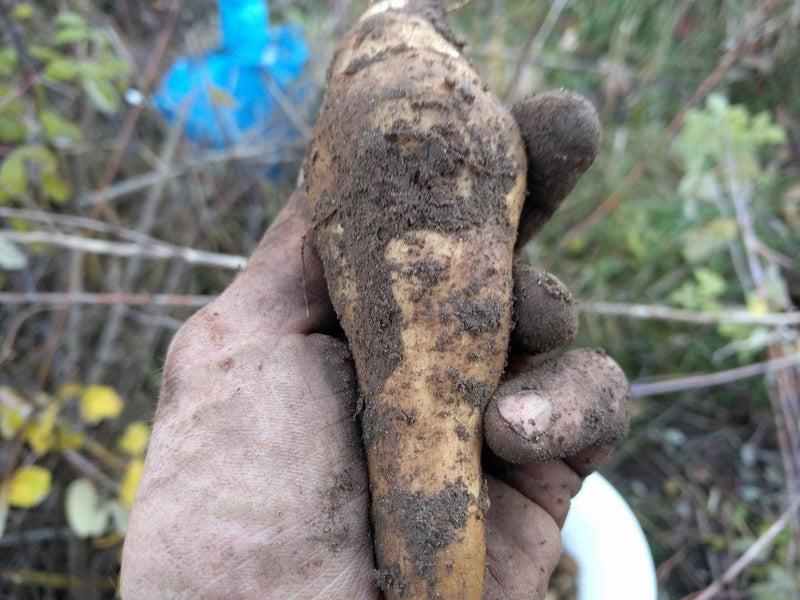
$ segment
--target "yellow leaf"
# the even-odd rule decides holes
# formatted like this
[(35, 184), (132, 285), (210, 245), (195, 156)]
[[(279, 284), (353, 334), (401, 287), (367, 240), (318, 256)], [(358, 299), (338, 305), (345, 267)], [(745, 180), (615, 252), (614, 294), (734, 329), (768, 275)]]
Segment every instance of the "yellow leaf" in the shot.
[(118, 442), (118, 448), (126, 454), (132, 457), (140, 457), (144, 454), (150, 435), (150, 428), (148, 424), (144, 422), (133, 422), (127, 426)]
[(236, 107), (236, 102), (232, 95), (224, 89), (209, 84), (208, 89), (212, 105), (217, 107), (226, 108)]
[(4, 439), (8, 440), (14, 437), (19, 430), (23, 427), (27, 419), (26, 413), (31, 412), (22, 408), (11, 408), (0, 406), (0, 434)]
[(55, 446), (59, 451), (72, 450), (80, 448), (83, 446), (85, 439), (85, 435), (79, 432), (74, 431), (67, 425), (63, 423), (59, 423), (56, 427), (55, 436)]
[(12, 439), (24, 425), (32, 409), (15, 390), (7, 386), (0, 386), (0, 435), (5, 439)]
[(29, 444), (34, 451), (40, 454), (44, 454), (51, 450), (55, 444), (54, 427), (59, 408), (58, 404), (54, 402), (46, 407), (41, 413), (37, 421), (31, 424), (26, 433), (26, 438)]
[(121, 412), (124, 406), (124, 402), (114, 389), (108, 386), (100, 385), (91, 385), (84, 390), (81, 396), (80, 404), (81, 416), (84, 422), (91, 424), (95, 424), (104, 419), (117, 417)]
[(80, 396), (84, 386), (78, 382), (70, 381), (60, 385), (56, 393), (57, 398), (62, 401), (66, 401)]
[(108, 549), (120, 544), (124, 541), (124, 537), (120, 533), (115, 531), (93, 540), (92, 547), (99, 549)]
[(144, 464), (142, 459), (136, 458), (131, 460), (127, 467), (120, 484), (119, 497), (124, 506), (129, 508), (132, 506), (136, 491), (140, 481)]
[(766, 300), (755, 295), (751, 295), (747, 297), (746, 305), (748, 312), (755, 315), (763, 315), (769, 313), (769, 306)]
[(11, 477), (9, 492), (9, 497), (11, 506), (22, 508), (29, 508), (37, 506), (47, 495), (50, 491), (52, 478), (51, 472), (40, 466), (33, 465), (18, 468)]

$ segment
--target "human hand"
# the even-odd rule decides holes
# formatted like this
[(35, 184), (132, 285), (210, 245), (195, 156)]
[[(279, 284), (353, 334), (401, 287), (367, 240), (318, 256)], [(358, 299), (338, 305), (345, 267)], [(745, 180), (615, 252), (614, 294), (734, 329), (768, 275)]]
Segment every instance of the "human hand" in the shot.
[[(170, 348), (151, 441), (124, 548), (121, 581), (123, 598), (225, 597), (378, 598), (369, 517), (369, 488), (358, 423), (356, 382), (347, 346), (340, 340), (319, 260), (307, 240), (311, 221), (302, 191), (296, 192), (262, 241), (243, 272), (217, 300), (196, 314), (178, 332)], [(487, 449), (485, 465), (491, 506), (487, 515), (487, 570), (484, 598), (542, 598), (561, 549), (559, 529), (581, 481), (608, 453), (627, 426), (627, 383), (617, 366), (600, 352), (578, 350), (547, 361), (538, 356), (572, 340), (578, 318), (565, 290), (551, 278), (519, 265), (516, 270), (517, 322), (506, 378), (487, 409), (485, 434), (494, 451)], [(530, 236), (555, 209), (550, 196), (526, 211), (523, 236)], [(529, 147), (529, 161), (547, 150)]]

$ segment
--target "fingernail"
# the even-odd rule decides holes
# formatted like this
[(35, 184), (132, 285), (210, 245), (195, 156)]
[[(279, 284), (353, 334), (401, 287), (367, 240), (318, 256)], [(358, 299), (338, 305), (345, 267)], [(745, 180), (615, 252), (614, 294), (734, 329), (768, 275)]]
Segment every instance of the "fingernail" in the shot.
[(497, 401), (497, 407), (500, 414), (517, 434), (529, 441), (537, 441), (549, 427), (553, 408), (551, 402), (545, 397), (533, 391), (525, 391), (502, 398)]

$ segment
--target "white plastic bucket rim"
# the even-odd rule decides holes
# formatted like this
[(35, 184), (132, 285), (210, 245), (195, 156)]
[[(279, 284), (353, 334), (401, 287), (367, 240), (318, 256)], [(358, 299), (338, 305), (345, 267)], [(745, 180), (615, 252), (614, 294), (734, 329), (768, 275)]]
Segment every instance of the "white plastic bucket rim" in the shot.
[(601, 474), (595, 473), (585, 479), (581, 490), (572, 501), (570, 511), (562, 531), (563, 551), (574, 559), (578, 568), (578, 600), (657, 600), (656, 574), (649, 545), (638, 521), (630, 507), (616, 489)]

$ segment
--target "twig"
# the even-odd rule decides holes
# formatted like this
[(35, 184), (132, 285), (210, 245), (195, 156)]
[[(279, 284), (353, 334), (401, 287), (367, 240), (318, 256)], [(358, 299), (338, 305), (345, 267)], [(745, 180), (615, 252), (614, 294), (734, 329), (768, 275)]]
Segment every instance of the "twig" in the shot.
[(270, 73), (265, 73), (261, 81), (265, 84), (267, 90), (290, 122), (300, 133), (304, 142), (310, 140), (312, 135), (312, 128), (305, 120), (298, 110), (294, 103), (280, 88)]
[(0, 538), (0, 547), (7, 546), (13, 546), (46, 542), (50, 542), (54, 539), (61, 538), (69, 538), (74, 537), (74, 533), (69, 527), (57, 528), (48, 527), (21, 531), (17, 533), (7, 534)]
[(634, 397), (645, 397), (722, 385), (743, 379), (764, 375), (770, 372), (791, 368), (800, 365), (800, 352), (778, 358), (714, 373), (673, 378), (661, 381), (641, 383), (635, 382), (631, 384), (631, 392)]
[(532, 62), (534, 57), (539, 55), (543, 46), (553, 29), (566, 4), (566, 0), (554, 0), (549, 9), (540, 27), (533, 34), (529, 39), (524, 50), (517, 63), (514, 74), (508, 87), (504, 95), (504, 102), (508, 104), (512, 104), (517, 100), (523, 71)]
[(59, 307), (83, 304), (92, 305), (162, 306), (188, 308), (202, 307), (214, 300), (217, 296), (202, 295), (156, 294), (134, 293), (42, 292), (0, 292), (0, 305), (31, 304), (40, 305), (44, 308), (49, 307)]
[[(85, 597), (85, 590), (89, 586), (103, 590), (111, 590), (116, 588), (115, 583), (107, 578), (97, 578), (93, 581), (89, 581), (77, 575), (27, 569), (5, 569), (0, 572), (0, 580), (5, 580), (17, 586), (32, 586), (49, 590), (64, 589), (82, 593), (81, 597)], [(74, 534), (68, 539), (75, 540)]]
[(725, 585), (732, 581), (762, 553), (791, 521), (800, 507), (800, 496), (795, 496), (793, 501), (776, 522), (763, 533), (756, 540), (741, 557), (734, 562), (720, 577), (697, 595), (686, 596), (683, 600), (710, 600)]
[(101, 470), (98, 466), (75, 450), (64, 450), (63, 456), (79, 474), (95, 482), (105, 491), (116, 494), (119, 489), (119, 484)]
[(729, 324), (757, 325), (780, 327), (800, 324), (800, 312), (757, 314), (749, 311), (743, 307), (727, 307), (718, 312), (695, 311), (675, 308), (659, 305), (650, 305), (630, 303), (617, 303), (597, 301), (579, 301), (579, 307), (582, 313), (621, 316), (638, 319), (668, 320), (694, 324), (706, 324), (710, 325)]
[(123, 316), (148, 328), (153, 330), (164, 329), (169, 329), (174, 331), (180, 328), (184, 321), (160, 314), (155, 314), (134, 310), (130, 306), (122, 305)]
[(286, 161), (285, 157), (280, 157), (274, 151), (277, 146), (273, 143), (267, 144), (240, 146), (232, 146), (223, 150), (206, 151), (197, 158), (165, 168), (129, 177), (115, 182), (103, 190), (89, 193), (77, 198), (75, 202), (80, 207), (93, 206), (103, 201), (107, 202), (121, 198), (147, 188), (164, 182), (170, 179), (175, 179), (192, 172), (206, 169), (209, 165), (244, 160), (258, 159), (259, 164), (267, 166), (280, 164)]
[(461, 0), (446, 8), (446, 13), (450, 14), (451, 13), (460, 10), (470, 4), (471, 0)]
[(0, 349), (0, 365), (11, 356), (13, 346), (22, 324), (29, 318), (38, 313), (49, 309), (46, 307), (34, 306), (28, 308), (16, 315), (7, 328), (7, 333)]
[(245, 266), (247, 259), (242, 256), (217, 253), (176, 246), (164, 242), (152, 243), (127, 243), (65, 234), (57, 232), (46, 232), (40, 231), (22, 232), (10, 230), (0, 230), (0, 239), (23, 244), (41, 244), (79, 250), (86, 253), (126, 257), (161, 259), (177, 259), (189, 264), (239, 270)]
[[(122, 306), (115, 306), (106, 317), (100, 338), (95, 347), (94, 356), (86, 376), (89, 383), (103, 380), (107, 363), (113, 355), (113, 350), (123, 321)], [(163, 180), (149, 189), (140, 211), (136, 224), (136, 230), (146, 234), (151, 231), (157, 217), (158, 210), (167, 180)], [(181, 135), (181, 127), (180, 123), (174, 123), (170, 127), (157, 161), (158, 169), (168, 170), (173, 161)], [(123, 292), (131, 290), (142, 265), (142, 256), (134, 256), (124, 265), (122, 278), (116, 291)], [(107, 276), (106, 280), (112, 282), (117, 281), (112, 277)], [(114, 268), (112, 263), (109, 267)]]

